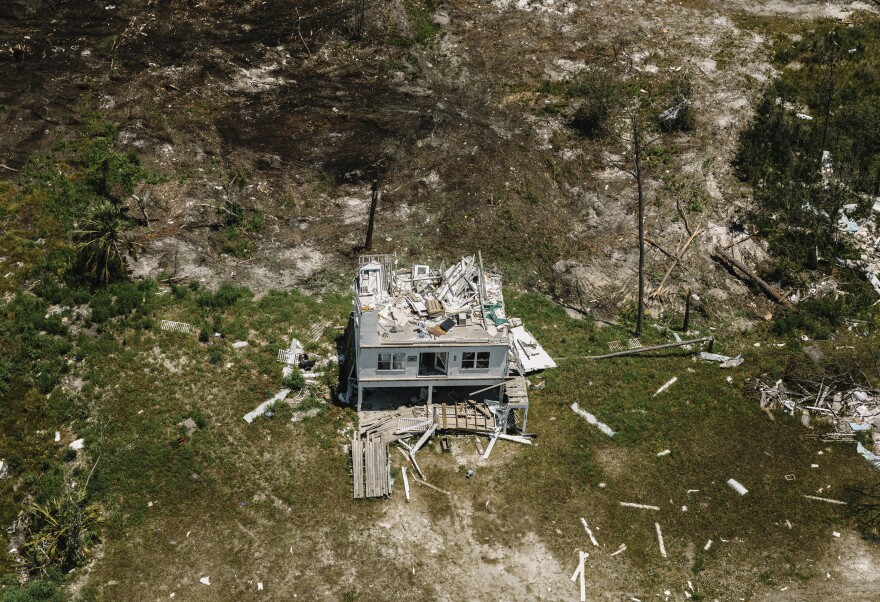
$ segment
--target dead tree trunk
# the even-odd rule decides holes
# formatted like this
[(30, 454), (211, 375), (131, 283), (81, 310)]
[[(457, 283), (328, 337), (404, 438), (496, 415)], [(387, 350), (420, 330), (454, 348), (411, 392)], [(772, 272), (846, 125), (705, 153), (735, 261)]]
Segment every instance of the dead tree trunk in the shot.
[(378, 180), (373, 180), (371, 191), (371, 203), (369, 213), (368, 222), (364, 247), (364, 251), (370, 251), (372, 247), (372, 240), (373, 236), (375, 215), (377, 208), (379, 198), (378, 185)]
[(641, 144), (639, 127), (637, 115), (634, 115), (632, 119), (634, 152), (634, 175), (637, 183), (638, 197), (638, 228), (639, 250), (638, 281), (638, 304), (635, 337), (641, 336), (642, 331), (644, 308), (644, 274), (645, 252), (644, 213), (644, 200), (641, 161)]

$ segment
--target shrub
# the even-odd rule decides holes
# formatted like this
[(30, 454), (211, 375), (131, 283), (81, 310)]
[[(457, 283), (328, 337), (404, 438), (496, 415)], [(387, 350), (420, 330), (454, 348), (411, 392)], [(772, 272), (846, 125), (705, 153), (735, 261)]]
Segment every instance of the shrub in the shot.
[(104, 284), (127, 277), (127, 255), (136, 256), (137, 246), (125, 231), (131, 226), (127, 208), (120, 203), (101, 198), (93, 202), (79, 221), (79, 227), (72, 233), (77, 253), (77, 267), (78, 272), (100, 283)]
[(253, 297), (253, 293), (246, 286), (240, 286), (227, 282), (221, 285), (215, 293), (211, 293), (206, 291), (200, 294), (197, 301), (198, 305), (205, 308), (222, 310), (232, 306), (240, 299)]
[(20, 551), (31, 569), (36, 572), (45, 573), (52, 568), (57, 568), (67, 572), (81, 564), (90, 552), (92, 546), (98, 541), (97, 528), (103, 520), (103, 514), (99, 505), (88, 503), (85, 491), (67, 488), (63, 493), (44, 505), (36, 503), (31, 506), (28, 512), (29, 524), (26, 542)]
[(300, 370), (296, 367), (292, 367), (292, 372), (283, 379), (282, 383), (285, 388), (289, 388), (292, 391), (299, 391), (305, 387), (305, 378)]

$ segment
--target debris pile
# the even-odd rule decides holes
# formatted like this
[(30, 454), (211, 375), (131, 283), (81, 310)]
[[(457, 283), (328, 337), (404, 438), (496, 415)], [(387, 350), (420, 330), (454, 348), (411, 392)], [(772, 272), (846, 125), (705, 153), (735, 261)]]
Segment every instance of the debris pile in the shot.
[(880, 196), (873, 203), (871, 214), (860, 220), (851, 219), (846, 212), (854, 212), (858, 206), (854, 204), (845, 205), (840, 211), (840, 216), (837, 226), (859, 252), (859, 259), (840, 260), (841, 264), (863, 271), (879, 296), (880, 294), (880, 233), (877, 226), (876, 216), (880, 211)]
[(800, 393), (789, 390), (780, 379), (773, 386), (757, 380), (756, 387), (761, 393), (761, 409), (767, 411), (775, 407), (782, 408), (793, 416), (799, 412), (804, 418), (806, 425), (810, 414), (822, 416), (834, 425), (834, 430), (818, 437), (824, 441), (855, 441), (857, 431), (873, 431), (875, 446), (874, 453), (880, 453), (880, 425), (880, 391), (855, 388), (838, 391), (833, 385), (820, 384), (818, 391), (812, 392), (802, 387)]

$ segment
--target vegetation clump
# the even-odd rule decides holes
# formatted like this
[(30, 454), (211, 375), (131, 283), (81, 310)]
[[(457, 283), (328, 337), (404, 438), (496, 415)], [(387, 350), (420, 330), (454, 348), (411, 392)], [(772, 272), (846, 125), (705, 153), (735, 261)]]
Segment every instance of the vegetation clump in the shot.
[(752, 188), (754, 201), (747, 217), (759, 235), (768, 242), (771, 259), (764, 268), (764, 276), (785, 286), (801, 286), (815, 279), (833, 274), (848, 297), (842, 301), (802, 304), (794, 311), (800, 315), (787, 318), (777, 329), (796, 328), (816, 332), (819, 321), (833, 329), (842, 317), (856, 314), (872, 302), (863, 277), (842, 262), (857, 255), (839, 224), (843, 214), (852, 219), (866, 215), (880, 184), (880, 30), (880, 22), (860, 18), (849, 27), (827, 21), (793, 44), (787, 40), (775, 56), (782, 73), (765, 91), (750, 126), (743, 132), (735, 164), (736, 174)]

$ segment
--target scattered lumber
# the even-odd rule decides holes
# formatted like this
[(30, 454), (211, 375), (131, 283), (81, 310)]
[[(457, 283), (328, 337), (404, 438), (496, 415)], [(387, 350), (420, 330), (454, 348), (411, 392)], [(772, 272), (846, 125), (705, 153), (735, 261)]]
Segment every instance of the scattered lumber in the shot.
[(656, 289), (649, 295), (649, 298), (657, 297), (662, 294), (664, 285), (670, 274), (679, 263), (694, 239), (703, 232), (704, 228), (699, 228), (692, 234), (675, 256), (672, 263), (668, 268)]
[(599, 545), (592, 531), (589, 527), (586, 519), (582, 517), (580, 520), (585, 530), (588, 535), (591, 542), (594, 547), (598, 547)]

